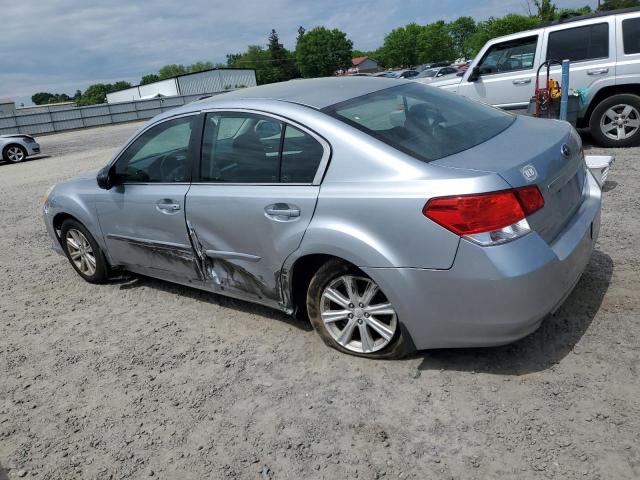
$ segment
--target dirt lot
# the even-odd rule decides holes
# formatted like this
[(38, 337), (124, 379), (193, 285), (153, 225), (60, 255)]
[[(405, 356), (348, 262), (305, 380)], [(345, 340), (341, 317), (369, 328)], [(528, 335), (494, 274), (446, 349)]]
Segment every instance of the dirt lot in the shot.
[(640, 148), (614, 151), (618, 159), (605, 190), (600, 243), (585, 274), (565, 305), (534, 334), (511, 346), (488, 349), (427, 351), (402, 361), (369, 361), (340, 354), (327, 348), (309, 326), (267, 309), (147, 278), (132, 278), (97, 287), (82, 281), (63, 258), (51, 252), (39, 211), (42, 193), (53, 183), (102, 165), (137, 126), (132, 124), (40, 137), (46, 157), (15, 165), (0, 164), (0, 266), (0, 479), (145, 478), (150, 476), (172, 479), (231, 478), (254, 479), (497, 478), (640, 479), (640, 274)]

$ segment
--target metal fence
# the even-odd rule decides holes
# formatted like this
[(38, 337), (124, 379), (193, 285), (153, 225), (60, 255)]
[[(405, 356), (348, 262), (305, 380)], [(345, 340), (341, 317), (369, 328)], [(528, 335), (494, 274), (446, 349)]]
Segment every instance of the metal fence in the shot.
[(26, 134), (37, 135), (62, 131), (148, 119), (158, 114), (186, 104), (201, 98), (203, 94), (187, 95), (109, 104), (103, 104), (84, 107), (67, 106), (43, 106), (23, 112), (17, 110), (15, 115), (7, 116), (0, 116), (0, 134)]

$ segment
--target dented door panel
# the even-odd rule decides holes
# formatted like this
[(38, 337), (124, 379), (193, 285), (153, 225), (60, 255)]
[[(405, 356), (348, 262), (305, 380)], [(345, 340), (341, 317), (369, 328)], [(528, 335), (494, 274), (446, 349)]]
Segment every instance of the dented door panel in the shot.
[(303, 185), (249, 185), (193, 184), (186, 198), (186, 210), (187, 226), (205, 285), (212, 291), (277, 307), (284, 306), (280, 285), (280, 272), (285, 259), (298, 248), (313, 215), (319, 190), (319, 186)]

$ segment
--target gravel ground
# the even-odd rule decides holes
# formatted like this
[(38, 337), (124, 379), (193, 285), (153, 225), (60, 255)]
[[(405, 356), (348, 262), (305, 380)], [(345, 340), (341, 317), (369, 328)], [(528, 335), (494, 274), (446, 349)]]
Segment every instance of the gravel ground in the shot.
[(156, 477), (174, 479), (228, 478), (259, 479), (491, 478), (636, 479), (640, 477), (640, 390), (638, 381), (640, 318), (640, 148), (614, 151), (618, 160), (606, 186), (600, 243), (583, 277), (563, 307), (535, 333), (512, 345), (500, 348), (427, 351), (401, 361), (369, 361), (340, 354), (326, 347), (310, 327), (269, 309), (146, 278), (128, 278), (100, 287), (83, 282), (62, 257), (51, 252), (39, 211), (42, 193), (55, 182), (103, 165), (138, 125), (130, 124), (40, 137), (43, 150), (48, 156), (15, 165), (0, 164), (0, 241), (4, 247), (0, 252), (0, 480), (23, 477), (45, 479)]

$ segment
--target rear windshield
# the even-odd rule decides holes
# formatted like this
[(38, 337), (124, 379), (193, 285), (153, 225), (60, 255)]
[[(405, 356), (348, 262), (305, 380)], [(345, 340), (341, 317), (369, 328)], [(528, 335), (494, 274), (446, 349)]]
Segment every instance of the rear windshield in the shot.
[(375, 92), (327, 107), (322, 111), (422, 161), (430, 162), (469, 149), (492, 138), (502, 132), (514, 122), (515, 116), (489, 106), (475, 102), (441, 90), (416, 83), (406, 84)]

